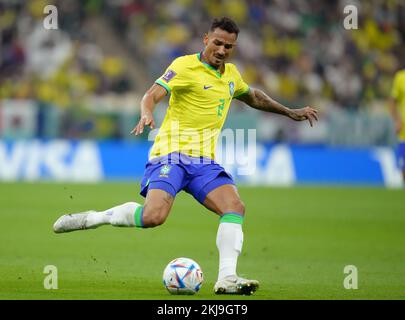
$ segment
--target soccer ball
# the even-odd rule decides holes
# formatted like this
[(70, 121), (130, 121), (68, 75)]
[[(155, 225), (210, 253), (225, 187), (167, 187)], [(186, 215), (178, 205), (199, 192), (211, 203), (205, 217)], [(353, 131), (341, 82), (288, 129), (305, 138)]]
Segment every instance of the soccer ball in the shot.
[(194, 260), (187, 258), (182, 257), (170, 261), (164, 270), (163, 275), (163, 283), (167, 290), (172, 294), (179, 294), (192, 295), (199, 291), (203, 282), (203, 273), (200, 267)]

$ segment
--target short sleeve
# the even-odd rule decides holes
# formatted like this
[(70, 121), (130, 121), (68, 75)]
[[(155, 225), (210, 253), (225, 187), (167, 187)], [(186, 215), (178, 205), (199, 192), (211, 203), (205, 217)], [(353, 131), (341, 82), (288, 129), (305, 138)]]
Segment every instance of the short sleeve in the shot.
[(170, 66), (166, 70), (164, 74), (154, 82), (158, 84), (165, 88), (168, 93), (181, 89), (183, 89), (190, 85), (190, 81), (189, 81), (187, 73), (187, 69), (182, 62), (182, 60), (178, 58), (178, 59), (174, 60)]
[(233, 98), (236, 98), (248, 92), (249, 90), (249, 86), (243, 79), (236, 67), (234, 67), (235, 79), (235, 89), (234, 91)]

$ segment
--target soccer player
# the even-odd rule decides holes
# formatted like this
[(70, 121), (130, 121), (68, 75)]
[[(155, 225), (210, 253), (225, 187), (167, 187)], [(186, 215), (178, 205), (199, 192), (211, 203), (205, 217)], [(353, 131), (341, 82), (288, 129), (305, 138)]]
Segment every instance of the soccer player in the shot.
[(405, 69), (398, 71), (395, 75), (391, 94), (390, 107), (395, 127), (395, 130), (398, 136), (399, 141), (398, 148), (399, 164), (402, 171), (403, 179), (405, 183), (405, 124), (404, 126), (405, 120)]
[(258, 289), (259, 281), (241, 278), (237, 274), (237, 261), (242, 249), (243, 239), (242, 226), (245, 214), (245, 206), (240, 197), (232, 177), (214, 160), (216, 143), (221, 129), (225, 121), (232, 99), (237, 99), (246, 103), (250, 107), (287, 116), (296, 121), (308, 120), (311, 126), (318, 119), (316, 110), (310, 107), (290, 109), (277, 102), (260, 90), (250, 87), (245, 83), (235, 65), (225, 62), (229, 57), (236, 46), (239, 29), (231, 19), (225, 17), (220, 19), (214, 19), (209, 31), (203, 38), (204, 48), (202, 52), (176, 58), (165, 72), (151, 87), (145, 94), (141, 102), (141, 118), (131, 133), (136, 135), (141, 134), (146, 126), (155, 127), (153, 113), (155, 105), (170, 93), (169, 107), (152, 147), (141, 185), (141, 193), (146, 199), (143, 205), (133, 202), (125, 203), (102, 212), (90, 211), (82, 213), (64, 215), (55, 222), (54, 229), (55, 233), (94, 228), (106, 224), (144, 228), (156, 227), (164, 223), (169, 214), (177, 193), (183, 190), (194, 196), (196, 200), (220, 217), (216, 240), (216, 244), (219, 251), (219, 269), (218, 278), (213, 291), (218, 294), (249, 294)]

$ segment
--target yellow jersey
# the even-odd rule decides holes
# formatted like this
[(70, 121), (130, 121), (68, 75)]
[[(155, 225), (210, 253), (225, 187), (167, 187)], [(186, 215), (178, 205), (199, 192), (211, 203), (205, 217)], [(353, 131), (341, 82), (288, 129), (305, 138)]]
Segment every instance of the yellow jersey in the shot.
[(399, 140), (404, 141), (405, 141), (405, 69), (398, 71), (395, 75), (392, 89), (391, 96), (396, 100), (398, 107), (399, 111), (401, 115), (403, 125), (401, 130), (399, 134)]
[(173, 152), (177, 152), (194, 157), (203, 157), (211, 159), (215, 159), (215, 151), (218, 138), (226, 118), (232, 99), (248, 92), (249, 87), (243, 80), (235, 65), (227, 62), (222, 74), (214, 68), (201, 60), (201, 53), (182, 56), (174, 60), (162, 76), (155, 81), (166, 89), (167, 93), (171, 93), (168, 109), (150, 152), (149, 159), (164, 156)]

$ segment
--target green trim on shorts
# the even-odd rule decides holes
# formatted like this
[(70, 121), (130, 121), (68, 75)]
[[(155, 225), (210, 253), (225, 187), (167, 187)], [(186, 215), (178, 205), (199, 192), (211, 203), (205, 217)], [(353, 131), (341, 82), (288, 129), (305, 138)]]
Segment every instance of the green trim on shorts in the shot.
[(226, 213), (222, 215), (220, 219), (220, 223), (225, 223), (223, 222), (230, 223), (243, 224), (244, 217), (241, 215), (237, 213)]

